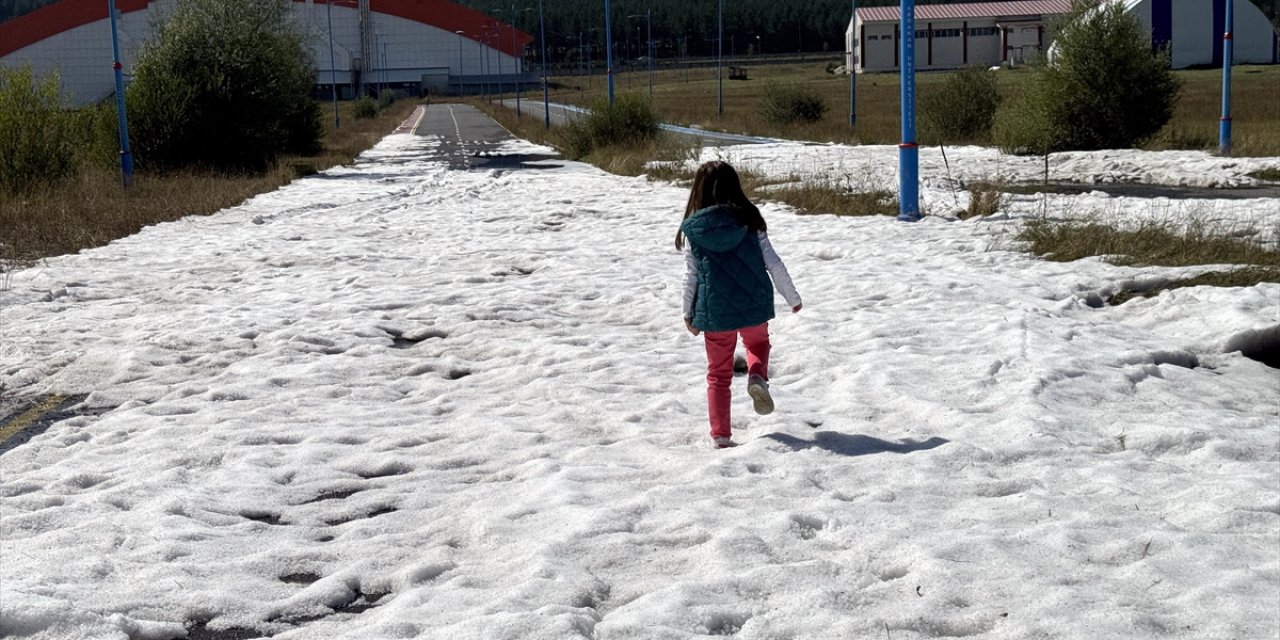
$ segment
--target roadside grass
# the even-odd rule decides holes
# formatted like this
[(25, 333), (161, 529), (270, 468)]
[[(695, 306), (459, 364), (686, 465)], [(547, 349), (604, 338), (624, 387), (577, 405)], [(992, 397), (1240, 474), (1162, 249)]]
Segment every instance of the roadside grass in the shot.
[(1265, 181), (1280, 182), (1280, 167), (1271, 167), (1252, 172), (1247, 175), (1256, 179)]
[(340, 103), (341, 128), (334, 129), (333, 112), (326, 102), (323, 149), (314, 156), (282, 158), (273, 169), (261, 174), (241, 175), (192, 171), (164, 174), (136, 173), (131, 188), (123, 189), (118, 167), (86, 165), (78, 174), (67, 179), (42, 185), (31, 193), (19, 196), (0, 192), (0, 274), (45, 257), (73, 253), (86, 248), (99, 246), (132, 234), (146, 226), (192, 215), (207, 215), (239, 203), (252, 196), (274, 190), (296, 178), (350, 162), (400, 124), (418, 103), (409, 99), (395, 103), (373, 119), (355, 119), (352, 102)]
[[(1148, 297), (1157, 295), (1160, 291), (1198, 285), (1240, 287), (1251, 286), (1264, 282), (1280, 282), (1280, 248), (1265, 246), (1259, 242), (1215, 233), (1206, 225), (1194, 222), (1184, 225), (1160, 222), (1144, 223), (1132, 229), (1120, 229), (1096, 222), (1051, 220), (1040, 218), (1028, 221), (1017, 235), (1018, 240), (1025, 243), (1028, 251), (1049, 260), (1067, 262), (1097, 256), (1117, 265), (1183, 267), (1213, 265), (1229, 265), (1224, 268), (1150, 289), (1118, 293), (1110, 302), (1116, 305), (1139, 295)], [(1271, 233), (1280, 240), (1280, 226)]]
[[(718, 115), (716, 68), (664, 69), (655, 73), (653, 95), (655, 107), (664, 121), (735, 133), (821, 142), (876, 144), (895, 144), (900, 141), (899, 110), (900, 78), (895, 74), (865, 74), (856, 78), (857, 126), (849, 126), (849, 76), (834, 76), (825, 72), (829, 58), (803, 64), (751, 66), (749, 58), (733, 62), (747, 65), (750, 80), (724, 80), (724, 115)], [(1280, 156), (1280, 110), (1274, 108), (1276, 87), (1280, 85), (1280, 65), (1254, 66), (1241, 65), (1233, 71), (1233, 154), (1239, 156)], [(1171, 121), (1146, 146), (1151, 149), (1216, 149), (1221, 105), (1221, 72), (1216, 70), (1175, 71), (1183, 86)], [(771, 125), (759, 113), (758, 106), (770, 81), (799, 85), (821, 96), (830, 108), (820, 120), (811, 124)], [(605, 75), (555, 77), (551, 100), (585, 106), (607, 92)], [(1025, 68), (997, 71), (999, 90), (1006, 99), (1018, 94), (1029, 75)], [(615, 90), (648, 93), (648, 77), (645, 71), (622, 71), (616, 75)], [(948, 75), (944, 72), (918, 73), (918, 92), (923, 96), (941, 85)], [(990, 140), (975, 139), (966, 143), (990, 144)]]

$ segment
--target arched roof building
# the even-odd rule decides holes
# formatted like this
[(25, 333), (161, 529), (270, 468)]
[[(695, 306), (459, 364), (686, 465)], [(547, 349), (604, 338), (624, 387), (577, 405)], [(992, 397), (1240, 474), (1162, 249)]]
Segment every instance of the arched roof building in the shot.
[[(372, 90), (384, 86), (441, 91), (476, 90), (485, 84), (528, 82), (523, 63), (524, 49), (535, 40), (530, 35), (479, 12), (445, 0), (292, 0), (296, 22), (311, 35), (317, 85), (326, 88), (335, 84), (344, 95), (351, 96), (362, 86)], [(99, 101), (114, 93), (111, 40), (107, 3), (102, 0), (63, 0), (0, 24), (0, 63), (11, 67), (29, 64), (38, 77), (57, 71), (64, 95), (72, 104), (83, 105)], [(122, 59), (127, 76), (142, 45), (150, 38), (153, 20), (161, 19), (173, 0), (116, 0)], [(332, 66), (329, 24), (332, 15)]]

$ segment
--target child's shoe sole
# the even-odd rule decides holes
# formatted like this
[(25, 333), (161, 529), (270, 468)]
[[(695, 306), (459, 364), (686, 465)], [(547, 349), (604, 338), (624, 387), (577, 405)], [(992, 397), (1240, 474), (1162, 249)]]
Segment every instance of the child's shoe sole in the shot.
[(753, 400), (755, 412), (760, 415), (768, 415), (774, 411), (774, 404), (769, 391), (766, 386), (758, 384), (749, 384), (747, 390), (749, 395)]

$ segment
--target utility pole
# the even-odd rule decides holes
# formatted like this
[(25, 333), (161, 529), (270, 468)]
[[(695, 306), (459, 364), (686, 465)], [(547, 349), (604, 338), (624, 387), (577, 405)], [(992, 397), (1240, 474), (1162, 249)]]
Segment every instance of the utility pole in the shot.
[(900, 52), (901, 66), (900, 70), (901, 82), (900, 98), (901, 106), (901, 142), (899, 146), (900, 210), (898, 221), (915, 222), (920, 220), (918, 200), (918, 145), (915, 140), (915, 31), (914, 0), (900, 0), (901, 23)]
[(850, 53), (847, 71), (850, 77), (849, 122), (851, 129), (856, 126), (856, 61), (860, 48), (860, 42), (858, 36), (856, 14), (856, 0), (851, 0), (850, 34), (848, 40)]
[(1220, 130), (1219, 151), (1220, 155), (1230, 155), (1232, 144), (1232, 125), (1230, 95), (1231, 89), (1231, 68), (1233, 60), (1233, 0), (1227, 0), (1225, 4), (1225, 32), (1223, 36), (1223, 71), (1222, 94), (1222, 113), (1220, 119)]
[(539, 0), (540, 45), (542, 62), (542, 84), (544, 103), (544, 128), (550, 130), (549, 94), (547, 72), (546, 33), (543, 0)]
[(113, 66), (114, 70), (120, 144), (120, 157), (123, 186), (127, 188), (131, 186), (133, 174), (133, 165), (128, 133), (126, 107), (123, 77), (123, 69), (121, 60), (115, 0), (108, 0), (113, 52)]
[(717, 115), (722, 116), (724, 112), (723, 81), (723, 28), (724, 0), (719, 0), (718, 5), (718, 27), (717, 50)]
[(335, 129), (340, 129), (340, 117), (338, 109), (338, 103), (336, 79), (336, 67), (333, 44), (332, 6), (332, 2), (327, 2), (326, 6), (328, 25), (328, 35), (331, 64), (331, 85), (335, 123)]
[(614, 103), (615, 97), (612, 36), (610, 3), (609, 0), (605, 0), (605, 7), (606, 57), (608, 89), (608, 102), (611, 107)]

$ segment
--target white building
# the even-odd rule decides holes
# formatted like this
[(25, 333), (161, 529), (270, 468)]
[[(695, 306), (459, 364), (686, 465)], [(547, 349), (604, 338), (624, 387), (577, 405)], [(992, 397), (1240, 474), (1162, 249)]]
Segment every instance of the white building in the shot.
[[(915, 60), (919, 70), (953, 69), (973, 65), (1017, 64), (1034, 59), (1048, 49), (1047, 24), (1070, 10), (1071, 0), (1024, 0), (1020, 1), (941, 5), (916, 4)], [(1221, 65), (1226, 0), (1116, 0), (1150, 30), (1153, 46), (1169, 46), (1173, 68)], [(846, 63), (859, 73), (893, 71), (899, 68), (900, 12), (898, 7), (858, 8), (846, 33)], [(1277, 62), (1278, 31), (1250, 0), (1234, 0), (1234, 64), (1264, 64)]]
[[(327, 92), (334, 85), (348, 98), (361, 88), (372, 92), (384, 87), (440, 92), (477, 92), (486, 86), (496, 89), (500, 81), (510, 87), (518, 78), (527, 83), (534, 80), (525, 73), (522, 54), (534, 37), (483, 14), (445, 0), (293, 0), (295, 19), (311, 37), (319, 90)], [(98, 103), (114, 93), (110, 26), (106, 0), (63, 0), (0, 24), (0, 64), (11, 67), (30, 64), (38, 78), (57, 71), (65, 98), (74, 105)], [(116, 0), (123, 67), (127, 76), (142, 45), (150, 38), (153, 19), (161, 18), (172, 0)], [(332, 59), (328, 24), (332, 14)]]

